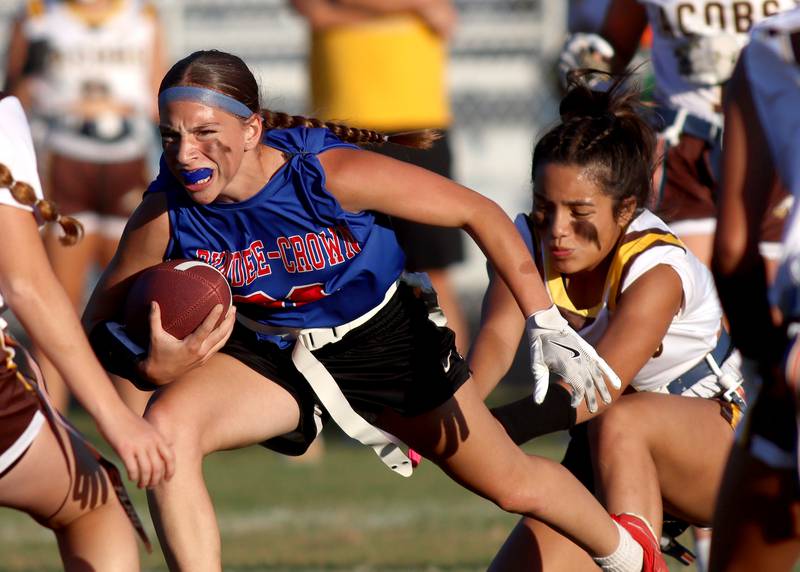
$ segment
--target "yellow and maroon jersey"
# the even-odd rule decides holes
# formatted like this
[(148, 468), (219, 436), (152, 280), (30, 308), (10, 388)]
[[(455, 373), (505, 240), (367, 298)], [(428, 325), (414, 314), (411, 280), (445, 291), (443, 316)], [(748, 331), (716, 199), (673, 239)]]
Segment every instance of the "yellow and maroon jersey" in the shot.
[(658, 265), (664, 264), (673, 268), (681, 279), (684, 303), (670, 325), (659, 349), (631, 381), (631, 386), (640, 391), (663, 391), (665, 386), (700, 362), (716, 346), (721, 325), (722, 311), (710, 271), (685, 247), (664, 222), (645, 209), (630, 224), (618, 244), (606, 278), (602, 299), (594, 307), (582, 307), (570, 299), (561, 275), (551, 269), (546, 249), (542, 248), (526, 215), (518, 215), (515, 224), (534, 255), (551, 299), (577, 332), (593, 345), (597, 343), (613, 318), (617, 303), (623, 292), (641, 276)]

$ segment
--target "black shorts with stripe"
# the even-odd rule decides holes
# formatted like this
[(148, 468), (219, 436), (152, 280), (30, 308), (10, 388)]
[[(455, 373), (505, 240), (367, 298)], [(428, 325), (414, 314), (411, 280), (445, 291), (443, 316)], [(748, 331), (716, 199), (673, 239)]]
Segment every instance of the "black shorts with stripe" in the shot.
[[(386, 409), (411, 417), (430, 411), (447, 401), (470, 376), (466, 362), (455, 349), (455, 336), (449, 328), (436, 326), (428, 317), (428, 311), (423, 301), (417, 298), (408, 286), (400, 283), (397, 293), (370, 321), (345, 335), (339, 342), (322, 347), (313, 353), (332, 375), (353, 409), (372, 424)], [(288, 455), (301, 455), (316, 437), (315, 411), (320, 412), (323, 424), (330, 418), (308, 383), (291, 362), (292, 348), (280, 349), (273, 343), (259, 340), (253, 332), (237, 324), (230, 339), (221, 351), (237, 359), (258, 373), (280, 385), (293, 395), (300, 407), (300, 423), (294, 432), (262, 442), (263, 446)]]

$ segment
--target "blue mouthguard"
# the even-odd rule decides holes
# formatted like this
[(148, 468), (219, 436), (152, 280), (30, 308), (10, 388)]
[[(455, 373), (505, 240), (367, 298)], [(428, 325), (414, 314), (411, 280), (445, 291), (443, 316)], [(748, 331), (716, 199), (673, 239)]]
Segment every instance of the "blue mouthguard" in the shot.
[(177, 86), (166, 89), (159, 94), (158, 102), (160, 108), (169, 103), (177, 101), (195, 101), (210, 106), (216, 107), (235, 115), (244, 118), (249, 118), (255, 113), (241, 102), (236, 99), (217, 91), (201, 87), (189, 86)]
[(187, 172), (185, 171), (181, 173), (183, 178), (184, 182), (189, 184), (193, 184), (203, 179), (212, 175), (212, 169), (208, 168), (201, 168), (196, 170)]

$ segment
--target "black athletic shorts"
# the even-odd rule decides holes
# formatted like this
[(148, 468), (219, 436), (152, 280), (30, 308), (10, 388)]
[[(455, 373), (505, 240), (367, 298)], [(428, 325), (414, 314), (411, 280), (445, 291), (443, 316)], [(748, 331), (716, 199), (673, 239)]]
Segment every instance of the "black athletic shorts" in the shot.
[[(436, 326), (428, 317), (428, 311), (423, 301), (416, 297), (411, 288), (400, 283), (397, 293), (370, 321), (345, 335), (339, 342), (322, 347), (313, 353), (332, 375), (353, 409), (372, 424), (384, 410), (391, 409), (409, 418), (427, 412), (446, 402), (471, 375), (466, 362), (455, 348), (455, 336), (449, 328)], [(291, 358), (293, 348), (281, 349), (273, 343), (259, 340), (253, 332), (237, 324), (231, 337), (221, 351), (237, 359), (258, 373), (280, 385), (292, 394), (300, 407), (300, 421), (296, 431), (264, 442), (263, 446), (287, 455), (301, 455), (316, 438), (315, 410), (320, 413), (322, 422), (327, 422), (329, 416), (306, 380), (296, 369)]]
[[(412, 272), (443, 269), (464, 259), (463, 231), (458, 228), (432, 226), (393, 217), (392, 223), (399, 242), (406, 255), (406, 269)], [(436, 141), (430, 149), (423, 150), (392, 144), (370, 147), (370, 149), (390, 157), (422, 167), (448, 178), (452, 178), (452, 157), (448, 135), (445, 130), (442, 138)]]

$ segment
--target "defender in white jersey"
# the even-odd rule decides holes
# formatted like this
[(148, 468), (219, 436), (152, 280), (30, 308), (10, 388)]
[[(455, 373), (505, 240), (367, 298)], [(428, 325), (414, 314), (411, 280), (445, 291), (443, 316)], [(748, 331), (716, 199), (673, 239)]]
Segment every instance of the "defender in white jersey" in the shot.
[[(107, 461), (51, 408), (38, 375), (24, 350), (10, 336), (5, 322), (0, 317), (0, 506), (19, 509), (54, 531), (65, 570), (139, 570), (139, 557), (132, 522), (145, 540), (144, 532), (113, 464)], [(130, 476), (141, 486), (154, 486), (173, 472), (173, 452), (156, 430), (130, 410), (120, 399), (93, 353), (69, 300), (52, 273), (40, 238), (37, 220), (61, 223), (70, 241), (78, 239), (80, 227), (74, 221), (58, 216), (53, 203), (43, 200), (29, 127), (19, 101), (0, 92), (0, 226), (3, 230), (0, 251), (0, 313), (10, 306), (32, 340), (43, 348), (124, 462)]]
[(732, 335), (746, 359), (746, 370), (764, 386), (747, 416), (743, 431), (731, 456), (715, 519), (717, 530), (712, 549), (712, 570), (756, 570), (769, 572), (791, 570), (800, 555), (800, 494), (797, 475), (797, 427), (796, 422), (798, 377), (798, 295), (800, 291), (800, 225), (796, 200), (785, 227), (781, 263), (769, 297), (764, 282), (764, 273), (752, 232), (767, 202), (763, 191), (777, 178), (783, 182), (796, 199), (800, 190), (800, 163), (798, 153), (800, 138), (800, 8), (768, 19), (756, 26), (730, 83), (726, 109), (723, 171), (719, 221), (715, 242), (714, 270), (720, 295), (731, 324)]
[[(631, 60), (645, 27), (649, 24), (652, 30), (652, 61), (655, 78), (655, 99), (659, 105), (655, 121), (661, 132), (664, 159), (663, 174), (655, 184), (652, 208), (684, 241), (703, 262), (710, 263), (712, 238), (716, 219), (716, 194), (723, 122), (721, 95), (741, 49), (748, 42), (748, 32), (753, 24), (797, 4), (795, 0), (612, 0), (601, 34), (615, 49), (613, 70), (622, 70)], [(772, 192), (770, 207), (759, 231), (763, 255), (776, 259), (785, 208), (786, 195), (777, 186)]]
[[(85, 227), (86, 237), (78, 246), (68, 249), (61, 247), (54, 232), (47, 235), (46, 247), (56, 273), (76, 307), (82, 306), (87, 278), (94, 266), (104, 268), (113, 254), (127, 218), (139, 203), (150, 176), (147, 157), (154, 142), (155, 92), (164, 67), (158, 16), (150, 3), (142, 0), (28, 0), (13, 29), (8, 54), (8, 89), (22, 98), (32, 118), (37, 149), (40, 153), (46, 196), (59, 204), (62, 212), (78, 219)], [(67, 403), (63, 385), (46, 360), (42, 360), (57, 406), (62, 410)]]
[[(562, 122), (538, 141), (533, 160), (534, 200), (532, 213), (517, 217), (517, 227), (533, 253), (552, 300), (572, 326), (597, 349), (622, 380), (622, 389), (610, 392), (614, 403), (578, 402), (560, 384), (552, 384), (543, 400), (527, 398), (495, 409), (494, 414), (517, 443), (551, 431), (570, 429), (572, 438), (563, 463), (604, 500), (606, 508), (626, 525), (636, 522), (644, 556), (643, 570), (667, 570), (656, 539), (660, 537), (664, 510), (692, 524), (708, 526), (736, 424), (745, 406), (738, 357), (722, 324), (722, 312), (710, 273), (658, 217), (644, 208), (650, 191), (655, 135), (638, 112), (636, 94), (623, 91), (624, 78), (617, 78), (607, 93), (575, 84), (560, 106)], [(521, 335), (523, 320), (502, 280), (494, 276), (486, 298), (482, 326), (470, 357), (470, 364), (485, 396), (508, 370)], [(496, 558), (491, 570), (536, 569), (589, 570), (594, 564), (570, 540), (538, 521), (523, 518)]]

